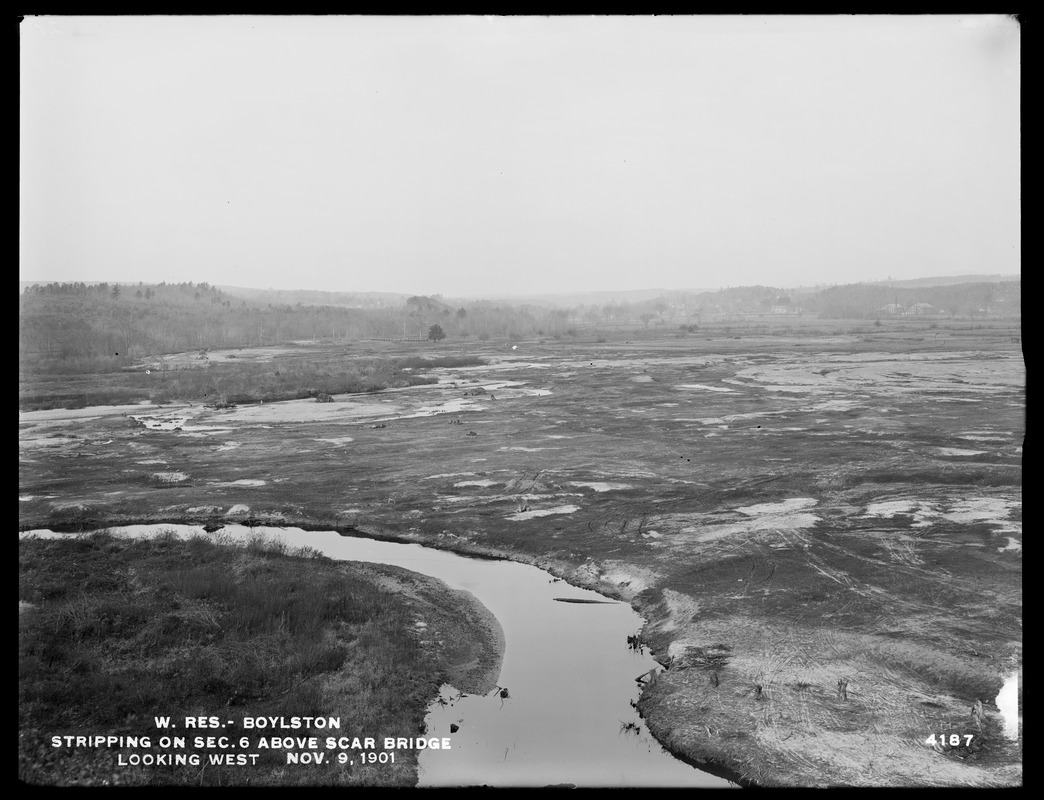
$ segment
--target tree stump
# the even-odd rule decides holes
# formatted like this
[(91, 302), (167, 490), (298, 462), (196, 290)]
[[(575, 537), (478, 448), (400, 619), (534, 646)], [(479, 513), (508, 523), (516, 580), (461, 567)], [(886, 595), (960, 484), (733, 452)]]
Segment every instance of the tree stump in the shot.
[(847, 701), (847, 694), (848, 678), (839, 678), (837, 684), (837, 692), (838, 700)]

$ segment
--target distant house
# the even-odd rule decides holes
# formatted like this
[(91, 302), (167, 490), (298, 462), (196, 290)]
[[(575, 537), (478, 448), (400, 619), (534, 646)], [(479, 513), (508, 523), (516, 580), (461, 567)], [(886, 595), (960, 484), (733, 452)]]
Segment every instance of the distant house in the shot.
[(882, 313), (892, 315), (898, 315), (904, 313), (904, 306), (897, 303), (893, 303), (882, 307), (878, 310)]
[(931, 304), (923, 302), (912, 304), (910, 307), (905, 313), (908, 315), (916, 315), (935, 314), (935, 307)]

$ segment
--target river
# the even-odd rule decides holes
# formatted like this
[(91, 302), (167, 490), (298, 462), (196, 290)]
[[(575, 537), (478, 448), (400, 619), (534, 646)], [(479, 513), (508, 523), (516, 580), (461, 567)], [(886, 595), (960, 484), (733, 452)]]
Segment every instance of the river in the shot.
[[(273, 529), (226, 526), (221, 535), (241, 539), (253, 533), (281, 537), (294, 546), (309, 546), (334, 559), (391, 564), (438, 578), (452, 588), (470, 591), (495, 615), (503, 628), (506, 644), (498, 690), (487, 696), (464, 696), (446, 684), (426, 715), (428, 736), (450, 737), (452, 749), (421, 751), (418, 783), (424, 786), (540, 786), (567, 784), (585, 787), (728, 787), (736, 784), (693, 767), (667, 753), (650, 734), (630, 703), (639, 697), (638, 676), (661, 667), (649, 655), (629, 648), (626, 638), (641, 629), (644, 620), (625, 603), (610, 601), (595, 592), (574, 587), (535, 567), (509, 561), (470, 558), (414, 544), (403, 544), (294, 528)], [(183, 535), (203, 534), (200, 527), (185, 525), (152, 525), (109, 529), (118, 535), (148, 535), (159, 530), (174, 530)], [(57, 535), (46, 531), (32, 531), (22, 535)]]

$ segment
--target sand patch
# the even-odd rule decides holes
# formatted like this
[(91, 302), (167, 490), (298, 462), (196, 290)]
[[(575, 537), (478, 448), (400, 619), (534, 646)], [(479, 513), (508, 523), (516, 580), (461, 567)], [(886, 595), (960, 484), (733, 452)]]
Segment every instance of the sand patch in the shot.
[(632, 489), (633, 486), (621, 483), (603, 482), (570, 482), (570, 485), (585, 488), (590, 488), (597, 492), (603, 492)]
[(250, 506), (243, 504), (237, 504), (228, 509), (227, 515), (240, 514), (248, 513), (250, 510)]
[(861, 406), (860, 402), (854, 400), (836, 399), (821, 403), (807, 410), (810, 411), (849, 411)]
[(267, 423), (272, 424), (299, 422), (331, 422), (339, 420), (354, 422), (364, 418), (394, 415), (398, 408), (388, 402), (360, 401), (352, 401), (349, 395), (339, 395), (342, 399), (332, 403), (318, 403), (313, 400), (293, 400), (245, 405), (221, 412), (221, 420), (247, 424)]
[(241, 479), (223, 483), (217, 485), (234, 486), (263, 486), (267, 483), (265, 480), (255, 479)]
[(445, 473), (428, 476), (422, 479), (424, 480), (428, 480), (446, 478), (461, 476), (469, 476), (477, 474), (473, 472), (457, 472), (455, 473)]
[(751, 516), (766, 514), (785, 514), (797, 510), (812, 507), (816, 505), (818, 501), (812, 498), (791, 498), (778, 503), (772, 503), (760, 504), (737, 508), (736, 511)]
[(640, 592), (655, 585), (662, 579), (661, 575), (649, 569), (637, 567), (633, 565), (618, 561), (609, 561), (602, 564), (602, 580), (634, 592)]
[[(694, 620), (700, 609), (700, 605), (697, 600), (688, 595), (669, 589), (663, 589), (663, 601), (667, 611), (667, 617), (661, 626), (662, 630), (674, 630), (689, 624)], [(675, 656), (693, 643), (683, 639), (672, 642), (668, 650), (668, 655)]]
[(904, 500), (896, 500), (868, 504), (862, 518), (878, 517), (883, 518), (891, 518), (897, 515), (907, 514), (919, 506), (913, 502)]
[(181, 429), (193, 416), (184, 412), (179, 414), (157, 415), (130, 415), (131, 418), (149, 430), (171, 431), (172, 430)]
[(703, 390), (717, 392), (733, 393), (735, 390), (724, 387), (718, 387), (701, 384), (678, 384), (673, 388), (684, 389)]
[(705, 425), (726, 425), (742, 420), (746, 420), (792, 413), (789, 411), (769, 411), (767, 412), (756, 412), (728, 415), (722, 417), (702, 418), (680, 418), (675, 421), (679, 422), (693, 422)]
[(498, 451), (508, 451), (531, 452), (536, 452), (548, 450), (557, 450), (562, 448), (544, 447), (536, 447), (536, 448), (520, 446), (506, 446), (498, 448)]
[(314, 439), (314, 441), (329, 443), (335, 445), (343, 445), (354, 441), (354, 438), (349, 436), (342, 436), (344, 437), (330, 438), (322, 438)]
[(821, 520), (818, 516), (808, 513), (798, 513), (796, 514), (774, 514), (764, 515), (741, 523), (725, 523), (699, 528), (683, 530), (684, 537), (672, 539), (671, 545), (684, 546), (688, 543), (706, 544), (724, 538), (749, 533), (789, 530), (797, 530), (812, 527)]
[(940, 447), (934, 448), (936, 453), (945, 456), (972, 456), (985, 454), (986, 451), (949, 447)]
[(187, 474), (180, 472), (158, 472), (153, 473), (153, 477), (162, 482), (173, 483), (182, 482), (188, 478)]
[(999, 525), (1010, 524), (1008, 518), (1012, 510), (1021, 507), (1021, 502), (997, 498), (982, 498), (978, 499), (957, 501), (948, 512), (940, 514), (941, 518), (954, 522), (965, 523), (984, 522)]
[(519, 521), (552, 515), (567, 514), (573, 513), (581, 509), (575, 505), (561, 505), (553, 508), (530, 510), (509, 515), (505, 518), (514, 521)]
[(455, 488), (472, 486), (479, 487), (487, 487), (500, 484), (500, 482), (489, 479), (483, 479), (479, 480), (458, 482), (454, 484)]
[(998, 441), (1006, 441), (1010, 436), (1010, 434), (993, 434), (989, 435), (983, 434), (967, 434), (963, 435), (959, 435), (957, 438), (964, 440), (993, 442)]
[(943, 521), (965, 524), (984, 523), (997, 526), (997, 533), (1021, 533), (1021, 522), (1009, 519), (1011, 513), (1021, 507), (1021, 502), (1000, 498), (977, 498), (958, 500), (944, 510), (943, 504), (914, 499), (892, 500), (868, 504), (863, 518), (877, 517), (888, 518), (898, 515), (910, 515), (914, 520), (912, 527), (919, 528), (929, 527)]

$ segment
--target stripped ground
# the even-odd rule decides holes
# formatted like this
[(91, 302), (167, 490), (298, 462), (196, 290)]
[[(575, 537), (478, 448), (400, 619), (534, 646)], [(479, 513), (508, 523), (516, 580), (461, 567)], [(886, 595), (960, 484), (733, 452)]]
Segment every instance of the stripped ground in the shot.
[[(644, 693), (640, 708), (659, 739), (694, 760), (714, 760), (757, 783), (783, 785), (1013, 785), (1021, 781), (1021, 743), (993, 735), (1002, 678), (1021, 667), (1022, 449), (1025, 426), (1025, 367), (1010, 330), (890, 331), (872, 333), (739, 338), (709, 335), (582, 344), (530, 343), (476, 350), (489, 365), (437, 371), (437, 383), (322, 403), (296, 401), (222, 411), (186, 406), (100, 414), (20, 413), (19, 520), (21, 527), (86, 528), (119, 523), (236, 521), (366, 533), (541, 564), (567, 580), (631, 602), (650, 620), (642, 636), (667, 668)], [(938, 752), (923, 741), (932, 730), (979, 736), (972, 750)], [(682, 656), (721, 645), (717, 685)], [(977, 699), (987, 713), (981, 736), (967, 712)], [(849, 680), (848, 700), (836, 699), (837, 679)]]

